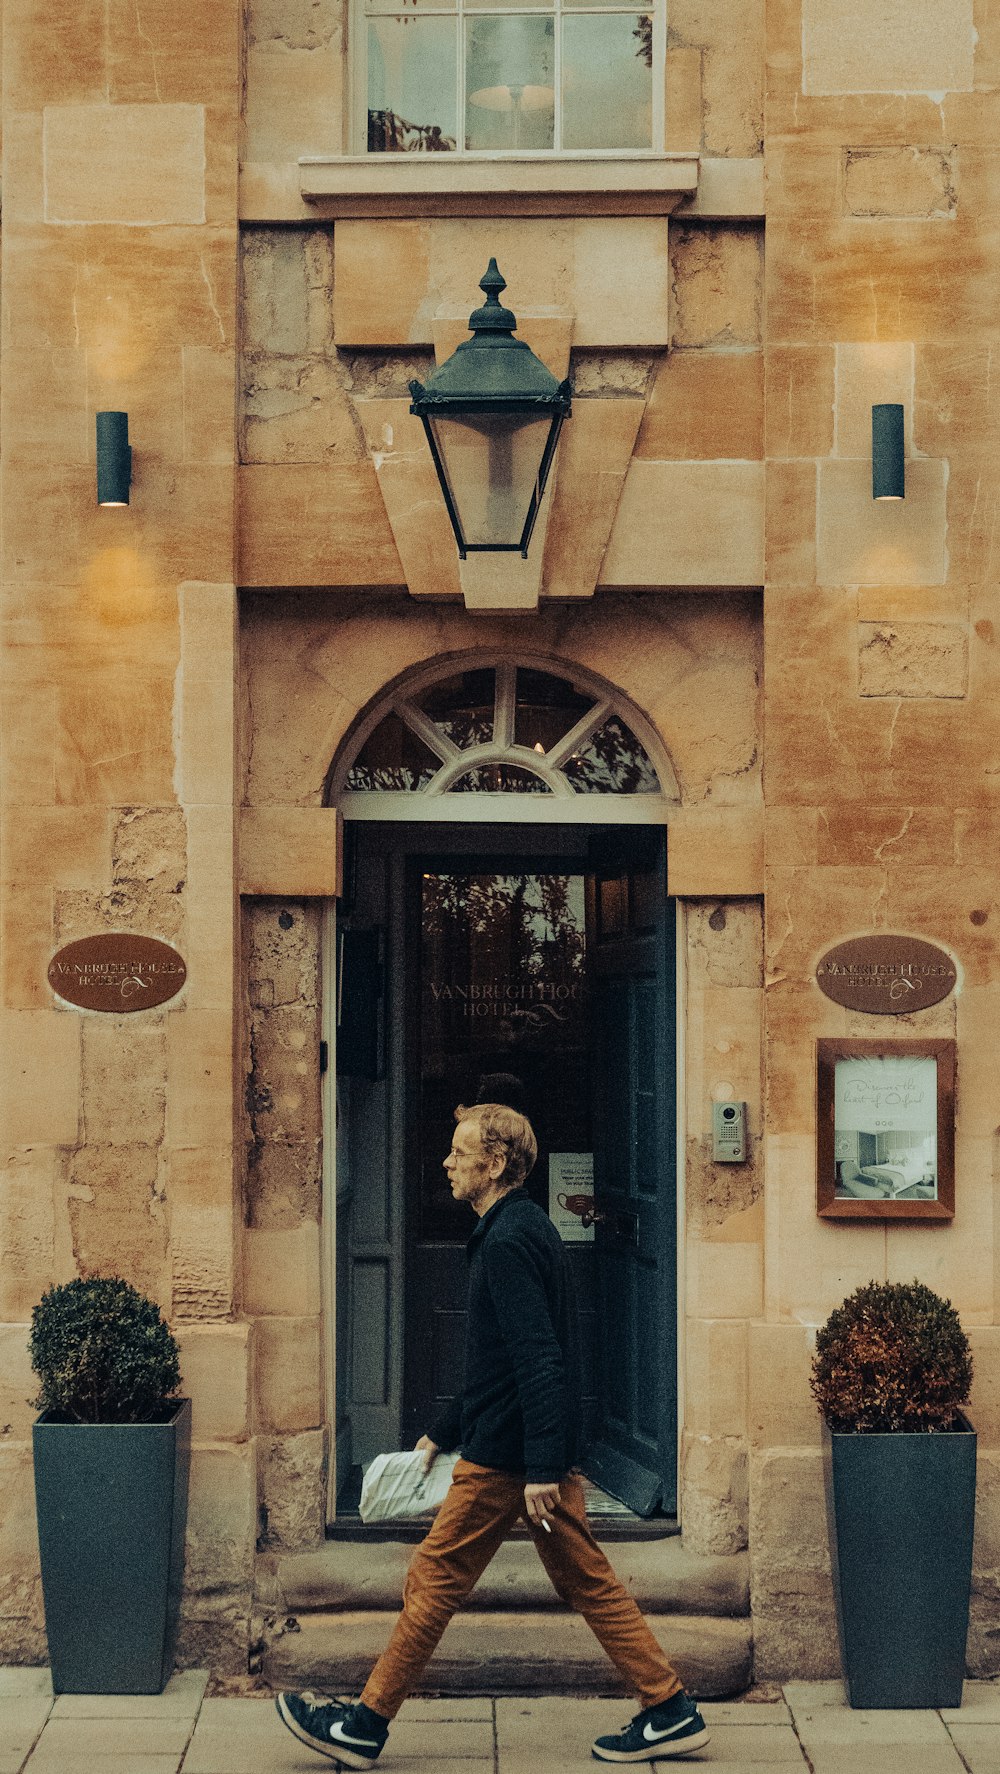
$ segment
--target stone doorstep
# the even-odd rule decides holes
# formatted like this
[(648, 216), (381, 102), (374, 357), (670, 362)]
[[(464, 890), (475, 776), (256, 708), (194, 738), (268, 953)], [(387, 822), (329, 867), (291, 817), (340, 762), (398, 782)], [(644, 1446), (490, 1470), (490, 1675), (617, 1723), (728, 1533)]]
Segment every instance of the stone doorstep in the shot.
[[(579, 1694), (624, 1695), (629, 1691), (580, 1616), (550, 1612), (475, 1612), (463, 1610), (449, 1625), (417, 1692), (455, 1696), (465, 1694)], [(313, 1688), (324, 1693), (357, 1694), (387, 1642), (399, 1613), (395, 1610), (306, 1614), (295, 1631), (286, 1631), (269, 1644), (261, 1672), (273, 1687)], [(652, 1615), (648, 1623), (691, 1693), (704, 1698), (734, 1696), (750, 1686), (752, 1671), (752, 1634), (749, 1620), (687, 1615), (669, 1618)]]
[[(645, 1612), (730, 1618), (750, 1615), (748, 1555), (698, 1555), (685, 1547), (680, 1535), (659, 1540), (608, 1544), (607, 1555), (622, 1581)], [(277, 1591), (272, 1605), (292, 1614), (334, 1609), (377, 1610), (398, 1608), (407, 1567), (414, 1548), (409, 1543), (328, 1542), (316, 1551), (279, 1557), (272, 1569)], [(505, 1542), (474, 1590), (475, 1611), (542, 1609), (562, 1607), (529, 1540)]]

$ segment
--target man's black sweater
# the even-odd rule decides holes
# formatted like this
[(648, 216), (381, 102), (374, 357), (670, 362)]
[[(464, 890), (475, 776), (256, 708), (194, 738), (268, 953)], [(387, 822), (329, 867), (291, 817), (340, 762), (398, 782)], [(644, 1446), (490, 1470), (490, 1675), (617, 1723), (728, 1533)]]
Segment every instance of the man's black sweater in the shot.
[(503, 1195), (479, 1221), (468, 1243), (469, 1289), (463, 1394), (446, 1407), (427, 1434), (445, 1452), (460, 1446), (462, 1456), (474, 1463), (520, 1474), (533, 1483), (561, 1480), (580, 1454), (580, 1356), (578, 1323), (571, 1275), (562, 1240), (546, 1214), (520, 1187)]

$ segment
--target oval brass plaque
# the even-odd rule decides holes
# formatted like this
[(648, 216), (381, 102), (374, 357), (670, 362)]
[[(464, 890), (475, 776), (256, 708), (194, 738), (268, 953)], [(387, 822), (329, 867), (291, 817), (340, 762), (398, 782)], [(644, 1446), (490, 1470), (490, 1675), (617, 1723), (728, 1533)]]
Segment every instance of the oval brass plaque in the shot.
[(119, 1014), (152, 1008), (169, 1000), (182, 988), (186, 978), (186, 964), (179, 954), (166, 941), (129, 933), (103, 933), (73, 941), (57, 952), (48, 965), (48, 983), (59, 997), (76, 1007)]
[(850, 1009), (872, 1014), (899, 1014), (928, 1007), (946, 998), (955, 986), (957, 976), (954, 962), (944, 950), (929, 941), (913, 937), (880, 933), (844, 941), (828, 950), (816, 966), (816, 980), (822, 991), (835, 1002)]

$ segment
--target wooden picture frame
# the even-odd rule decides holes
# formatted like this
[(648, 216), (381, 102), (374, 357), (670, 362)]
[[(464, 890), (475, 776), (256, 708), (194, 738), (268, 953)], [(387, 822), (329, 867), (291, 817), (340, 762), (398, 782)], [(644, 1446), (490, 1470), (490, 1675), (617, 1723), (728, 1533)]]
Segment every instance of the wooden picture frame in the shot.
[(956, 1044), (952, 1038), (901, 1040), (857, 1039), (820, 1039), (817, 1043), (817, 1214), (828, 1219), (893, 1220), (950, 1220), (954, 1215), (955, 1086)]

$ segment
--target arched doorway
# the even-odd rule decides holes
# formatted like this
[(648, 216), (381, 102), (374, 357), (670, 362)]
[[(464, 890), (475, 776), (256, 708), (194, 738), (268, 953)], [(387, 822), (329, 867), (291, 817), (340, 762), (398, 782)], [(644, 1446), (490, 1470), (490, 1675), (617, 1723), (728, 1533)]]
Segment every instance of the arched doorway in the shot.
[(672, 1515), (676, 1504), (676, 1226), (674, 931), (666, 895), (665, 840), (676, 785), (670, 760), (652, 729), (618, 692), (586, 672), (529, 657), (501, 662), (472, 653), (410, 672), (357, 720), (331, 771), (330, 796), (345, 815), (345, 886), (328, 968), (336, 986), (329, 1036), (336, 1055), (337, 1507), (349, 1506), (360, 1466), (380, 1450), (411, 1444), (461, 1383), (469, 1210), (451, 1200), (441, 1168), (458, 1102), (474, 1100), (483, 1074), (511, 1071), (521, 1079), (539, 1139), (539, 1160), (528, 1187), (570, 1245), (583, 1326), (588, 1477), (637, 1516)]

